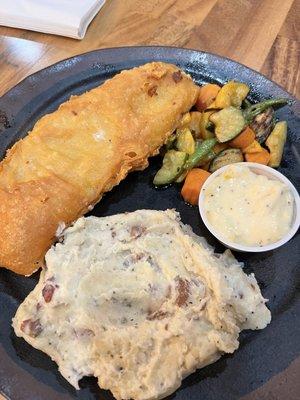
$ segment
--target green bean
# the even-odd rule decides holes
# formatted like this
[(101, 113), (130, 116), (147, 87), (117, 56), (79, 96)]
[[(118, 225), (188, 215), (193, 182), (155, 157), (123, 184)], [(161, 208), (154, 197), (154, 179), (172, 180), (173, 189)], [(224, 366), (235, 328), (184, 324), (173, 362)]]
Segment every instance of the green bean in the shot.
[(212, 139), (207, 139), (200, 143), (197, 143), (195, 151), (192, 155), (190, 155), (185, 163), (184, 168), (184, 170), (189, 170), (199, 165), (205, 160), (207, 156), (210, 152), (217, 142), (217, 138), (210, 138)]
[(284, 98), (280, 98), (276, 99), (271, 99), (263, 101), (259, 103), (254, 104), (246, 108), (243, 112), (244, 117), (247, 123), (251, 123), (256, 116), (264, 111), (268, 108), (274, 106), (282, 107), (288, 103), (288, 100)]

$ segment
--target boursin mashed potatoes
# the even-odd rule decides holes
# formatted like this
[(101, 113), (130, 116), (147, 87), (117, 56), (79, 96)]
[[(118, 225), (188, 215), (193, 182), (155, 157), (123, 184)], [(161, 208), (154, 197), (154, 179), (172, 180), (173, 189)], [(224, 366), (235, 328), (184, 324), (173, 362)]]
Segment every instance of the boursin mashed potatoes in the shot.
[(229, 251), (219, 255), (214, 254), (203, 239), (192, 233), (191, 229), (180, 222), (178, 214), (172, 210), (162, 211), (139, 210), (135, 212), (100, 218), (93, 217), (81, 218), (71, 227), (65, 230), (63, 241), (50, 249), (46, 256), (46, 268), (42, 271), (39, 283), (20, 306), (13, 321), (15, 332), (33, 346), (49, 355), (58, 365), (60, 372), (75, 388), (79, 389), (78, 382), (83, 376), (90, 375), (97, 377), (101, 388), (110, 390), (117, 399), (147, 400), (161, 398), (168, 395), (179, 387), (183, 378), (197, 369), (214, 362), (224, 353), (232, 353), (239, 347), (238, 336), (242, 329), (263, 329), (270, 321), (270, 313), (253, 274), (247, 276)]

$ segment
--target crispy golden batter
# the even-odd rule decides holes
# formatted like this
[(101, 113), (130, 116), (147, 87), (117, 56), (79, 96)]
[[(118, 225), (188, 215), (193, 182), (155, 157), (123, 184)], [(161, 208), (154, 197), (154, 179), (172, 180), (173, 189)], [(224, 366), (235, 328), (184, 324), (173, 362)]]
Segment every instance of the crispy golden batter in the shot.
[(183, 113), (189, 110), (196, 100), (198, 89), (189, 76), (179, 71), (175, 65), (155, 62), (128, 71), (124, 71), (102, 85), (80, 96), (72, 96), (70, 100), (64, 103), (54, 112), (41, 118), (27, 137), (14, 145), (0, 165), (0, 265), (21, 274), (28, 275), (35, 271), (43, 262), (45, 253), (55, 239), (56, 230), (62, 221), (67, 225), (86, 212), (89, 206), (98, 202), (103, 194), (119, 183), (131, 170), (144, 169), (148, 164), (148, 157), (155, 154), (177, 125)]

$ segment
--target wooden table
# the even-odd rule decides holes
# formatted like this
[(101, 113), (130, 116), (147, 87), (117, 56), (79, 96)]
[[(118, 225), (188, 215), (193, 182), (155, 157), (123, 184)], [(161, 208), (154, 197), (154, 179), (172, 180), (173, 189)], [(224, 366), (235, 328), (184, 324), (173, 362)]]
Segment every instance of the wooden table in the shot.
[(172, 45), (197, 49), (215, 53), (229, 57), (261, 72), (281, 85), (294, 95), (300, 98), (299, 57), (299, 24), (297, 29), (297, 19), (300, 14), (300, 0), (294, 0), (125, 0), (108, 0), (105, 5), (91, 24), (84, 40), (80, 41), (72, 39), (9, 28), (0, 27), (0, 95), (31, 73), (60, 60), (76, 54), (99, 48), (129, 45)]
[[(76, 54), (99, 48), (129, 45), (172, 45), (202, 50), (219, 54), (233, 59), (261, 72), (285, 88), (291, 93), (300, 98), (299, 49), (299, 25), (297, 25), (300, 13), (300, 2), (296, 0), (126, 0), (108, 0), (105, 5), (91, 24), (83, 41), (9, 28), (0, 27), (0, 95), (30, 74), (53, 63)], [(296, 400), (300, 392), (300, 381), (296, 378), (299, 374), (300, 362), (298, 358), (281, 374), (275, 376), (262, 388), (245, 397), (244, 400), (265, 399), (278, 399)], [(295, 382), (298, 382), (298, 389), (295, 393), (290, 391), (291, 381), (295, 390)]]

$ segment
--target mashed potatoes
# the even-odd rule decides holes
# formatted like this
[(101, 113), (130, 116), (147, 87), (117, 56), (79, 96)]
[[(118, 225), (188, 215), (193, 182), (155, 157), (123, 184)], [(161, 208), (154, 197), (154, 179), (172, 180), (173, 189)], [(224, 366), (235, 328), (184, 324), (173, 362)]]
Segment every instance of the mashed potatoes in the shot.
[(78, 389), (78, 381), (85, 375), (97, 376), (100, 387), (110, 390), (117, 399), (133, 399), (137, 400), (163, 398), (180, 386), (183, 377), (197, 369), (215, 361), (224, 353), (231, 353), (238, 348), (238, 334), (243, 329), (263, 329), (270, 321), (270, 315), (253, 274), (247, 276), (229, 251), (220, 256), (215, 255), (202, 239), (193, 234), (190, 228), (181, 224), (177, 213), (171, 210), (163, 211), (140, 210), (135, 212), (100, 218), (92, 217), (80, 219), (64, 232), (64, 240), (49, 250), (46, 256), (47, 268), (42, 271), (39, 283), (20, 306), (13, 321), (15, 332), (33, 346), (45, 352), (58, 364), (61, 374)]
[(294, 205), (294, 201), (293, 196), (287, 185), (282, 182), (254, 172), (248, 167), (241, 164), (230, 164), (221, 174), (215, 177), (205, 190), (204, 201), (204, 210), (207, 219), (219, 235), (228, 241), (246, 246), (263, 246), (274, 243), (282, 238), (290, 230), (293, 221)]

